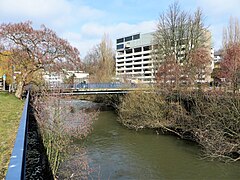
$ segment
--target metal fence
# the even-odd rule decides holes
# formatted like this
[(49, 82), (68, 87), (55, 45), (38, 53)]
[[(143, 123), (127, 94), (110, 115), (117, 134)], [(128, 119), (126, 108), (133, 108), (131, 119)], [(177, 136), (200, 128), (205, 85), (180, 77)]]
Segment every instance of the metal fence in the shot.
[(112, 82), (114, 83), (87, 83), (71, 84), (62, 84), (61, 87), (67, 89), (120, 89), (129, 88), (133, 88), (137, 87), (136, 84), (132, 84), (118, 83)]
[(26, 161), (27, 140), (28, 121), (29, 115), (28, 116), (29, 98), (29, 91), (28, 93), (25, 102), (24, 108), (22, 114), (19, 127), (14, 146), (10, 160), (6, 177), (6, 180), (20, 180), (25, 179)]

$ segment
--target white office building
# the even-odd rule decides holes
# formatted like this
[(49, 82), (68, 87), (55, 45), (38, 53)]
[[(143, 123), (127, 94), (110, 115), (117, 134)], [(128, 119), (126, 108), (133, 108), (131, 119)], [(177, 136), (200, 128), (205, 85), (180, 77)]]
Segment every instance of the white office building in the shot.
[[(151, 83), (155, 82), (155, 75), (157, 71), (154, 66), (154, 59), (152, 55), (152, 50), (156, 48), (154, 48), (154, 35), (153, 37), (154, 32), (149, 33), (144, 33), (146, 34), (139, 33), (117, 39), (116, 42), (116, 76), (120, 79), (131, 81), (136, 81), (136, 83)], [(208, 74), (204, 75), (204, 80), (201, 80), (201, 82), (211, 82), (211, 77), (209, 72)], [(209, 68), (212, 70), (213, 68), (213, 61)], [(211, 55), (213, 59), (213, 49), (211, 49)]]
[(148, 33), (144, 34), (138, 33), (136, 34), (125, 37), (119, 38), (116, 41), (116, 76), (121, 79), (134, 81), (144, 83), (142, 82), (147, 83), (154, 82), (155, 80), (153, 61), (151, 58), (151, 51), (153, 47), (153, 33)]

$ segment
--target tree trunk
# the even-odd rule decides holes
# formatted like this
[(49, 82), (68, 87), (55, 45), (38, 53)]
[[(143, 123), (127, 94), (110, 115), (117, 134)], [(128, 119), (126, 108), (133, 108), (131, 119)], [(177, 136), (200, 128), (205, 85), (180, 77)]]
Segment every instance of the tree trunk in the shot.
[(22, 81), (20, 81), (17, 86), (17, 89), (15, 95), (17, 98), (22, 99), (23, 90), (24, 86), (25, 83)]

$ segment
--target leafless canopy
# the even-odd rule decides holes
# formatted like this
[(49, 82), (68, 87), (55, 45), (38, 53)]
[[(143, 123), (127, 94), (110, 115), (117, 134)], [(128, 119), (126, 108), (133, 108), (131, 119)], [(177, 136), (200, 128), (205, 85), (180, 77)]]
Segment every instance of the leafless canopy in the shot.
[(71, 46), (67, 41), (58, 37), (55, 32), (47, 28), (43, 24), (39, 30), (33, 29), (31, 22), (25, 22), (21, 23), (17, 23), (13, 24), (12, 23), (0, 25), (0, 41), (2, 48), (1, 53), (10, 52), (10, 57), (14, 66), (17, 70), (21, 72), (21, 76), (19, 80), (21, 87), (18, 88), (22, 89), (27, 84), (27, 78), (33, 75), (33, 73), (37, 72), (40, 70), (55, 71), (59, 71), (65, 68), (79, 67), (80, 65), (79, 51)]
[(93, 82), (110, 82), (115, 73), (115, 69), (114, 52), (112, 48), (112, 43), (108, 36), (104, 35), (101, 42), (97, 45), (91, 49), (85, 58), (85, 65), (86, 71), (90, 73), (90, 80)]
[[(156, 62), (155, 64), (158, 71), (157, 75), (164, 74), (164, 77), (156, 77), (162, 79), (166, 79), (160, 81), (170, 81), (167, 79), (174, 79), (174, 82), (178, 84), (178, 81), (183, 73), (180, 71), (185, 71), (189, 68), (183, 68), (189, 63), (193, 60), (193, 53), (200, 52), (196, 49), (210, 48), (208, 43), (210, 35), (207, 29), (204, 25), (204, 19), (202, 11), (198, 9), (192, 14), (188, 12), (181, 10), (179, 5), (176, 1), (174, 4), (170, 5), (168, 10), (159, 16), (159, 19), (157, 25), (157, 29), (154, 35), (154, 39), (156, 46), (156, 48), (153, 54), (155, 56)], [(166, 72), (163, 70), (167, 68), (165, 68), (160, 66), (164, 66), (168, 67)], [(178, 71), (172, 70), (170, 69), (175, 69), (178, 65)], [(172, 72), (169, 77), (168, 72)], [(178, 74), (173, 75), (174, 71)], [(208, 60), (209, 60), (210, 52), (209, 52)], [(169, 67), (173, 65), (173, 68)]]

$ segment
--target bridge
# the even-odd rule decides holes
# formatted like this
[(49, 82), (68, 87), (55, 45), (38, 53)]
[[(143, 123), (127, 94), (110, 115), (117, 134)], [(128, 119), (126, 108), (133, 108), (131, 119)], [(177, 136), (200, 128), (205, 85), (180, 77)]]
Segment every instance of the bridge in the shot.
[(54, 93), (64, 95), (84, 95), (103, 94), (125, 94), (131, 91), (147, 90), (148, 89), (153, 86), (151, 85), (153, 84), (132, 84), (118, 83), (114, 82), (116, 83), (89, 83), (69, 84), (63, 84), (59, 86), (53, 87), (49, 87), (49, 90)]

